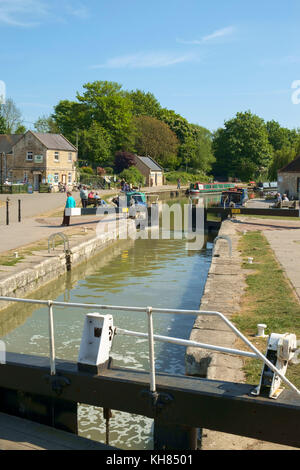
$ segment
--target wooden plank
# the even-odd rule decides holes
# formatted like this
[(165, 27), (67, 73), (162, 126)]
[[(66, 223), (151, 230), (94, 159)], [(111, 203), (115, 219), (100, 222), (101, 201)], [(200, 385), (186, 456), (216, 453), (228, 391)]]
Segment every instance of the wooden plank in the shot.
[(16, 417), (0, 413), (0, 450), (117, 450), (113, 447), (109, 446), (62, 431), (43, 425)]

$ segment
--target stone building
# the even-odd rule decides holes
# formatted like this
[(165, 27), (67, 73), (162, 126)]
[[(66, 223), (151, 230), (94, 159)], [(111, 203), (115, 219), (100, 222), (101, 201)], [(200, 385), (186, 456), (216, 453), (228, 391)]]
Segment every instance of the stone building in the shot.
[(298, 157), (284, 167), (278, 171), (278, 191), (282, 194), (287, 194), (289, 198), (296, 197), (297, 199), (300, 195), (300, 154)]
[(151, 157), (139, 156), (135, 155), (135, 163), (136, 167), (142, 174), (146, 179), (146, 186), (162, 186), (164, 183), (163, 168), (154, 161)]
[(16, 135), (10, 136), (4, 135), (0, 135), (0, 151), (2, 174), (2, 180), (7, 177), (10, 182), (25, 182), (33, 185), (34, 190), (38, 190), (41, 183), (47, 183), (52, 184), (55, 188), (60, 183), (72, 186), (76, 181), (76, 173), (77, 149), (62, 135), (58, 134), (36, 133), (28, 130), (24, 135)]

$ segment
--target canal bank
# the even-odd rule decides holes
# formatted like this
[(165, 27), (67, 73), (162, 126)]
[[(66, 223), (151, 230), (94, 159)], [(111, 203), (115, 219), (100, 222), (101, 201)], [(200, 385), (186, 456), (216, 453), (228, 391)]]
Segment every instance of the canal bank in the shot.
[[(87, 261), (110, 245), (115, 243), (120, 239), (127, 239), (134, 235), (136, 231), (134, 221), (130, 219), (119, 219), (120, 224), (113, 220), (108, 219), (97, 222), (98, 227), (97, 234), (94, 228), (81, 227), (81, 233), (77, 232), (69, 238), (65, 235), (66, 242), (62, 242), (62, 238), (56, 233), (52, 240), (44, 240), (44, 249), (38, 249), (38, 246), (29, 245), (22, 256), (22, 250), (16, 254), (15, 264), (3, 266), (0, 272), (0, 295), (4, 297), (25, 297), (39, 289), (41, 287), (65, 274), (69, 269)], [(5, 308), (10, 304), (6, 302), (1, 302), (0, 306), (0, 310)], [(53, 248), (53, 243), (60, 241), (60, 245)], [(99, 224), (103, 224), (103, 229), (99, 228)]]
[[(218, 311), (224, 314), (230, 320), (232, 316), (240, 311), (246, 285), (245, 279), (249, 271), (242, 268), (243, 261), (238, 245), (240, 237), (245, 229), (259, 229), (259, 224), (254, 228), (252, 222), (248, 221), (249, 226), (245, 225), (243, 220), (233, 219), (223, 221), (218, 235), (229, 237), (232, 243), (232, 256), (230, 257), (228, 242), (222, 238), (217, 241), (200, 306), (200, 310)], [(243, 359), (238, 356), (213, 352), (206, 350), (194, 348), (187, 348), (185, 360), (187, 375), (191, 375), (203, 377), (213, 380), (222, 380), (230, 382), (245, 382), (245, 376), (243, 372)], [(247, 349), (237, 338), (235, 334), (220, 320), (213, 317), (197, 316), (191, 333), (190, 340), (232, 348)], [(292, 450), (293, 448), (272, 443), (204, 429), (202, 435), (202, 450)], [(239, 419), (233, 415), (232, 419)]]

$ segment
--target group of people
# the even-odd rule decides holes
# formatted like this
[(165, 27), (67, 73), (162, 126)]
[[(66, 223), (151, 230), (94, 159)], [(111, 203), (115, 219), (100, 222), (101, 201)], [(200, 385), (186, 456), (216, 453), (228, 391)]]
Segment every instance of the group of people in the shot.
[[(80, 196), (83, 209), (84, 208), (86, 208), (90, 202), (96, 206), (101, 205), (105, 205), (106, 203), (99, 195), (97, 192), (91, 191), (89, 193), (86, 187), (87, 186), (83, 186), (80, 191)], [(76, 206), (76, 202), (72, 195), (71, 191), (67, 191), (67, 198), (66, 202), (65, 209), (70, 208), (75, 208)], [(66, 211), (64, 211), (64, 215), (63, 220), (61, 226), (69, 226), (70, 224), (70, 216), (66, 216)]]
[(289, 201), (288, 196), (287, 198), (287, 194), (283, 194), (281, 197), (281, 194), (278, 192), (276, 195), (276, 202), (279, 203), (283, 201)]
[(98, 193), (91, 190), (90, 192), (88, 191), (86, 186), (83, 186), (80, 190), (80, 197), (83, 209), (84, 208), (85, 208), (91, 203), (95, 205), (106, 205), (105, 201), (101, 199)]

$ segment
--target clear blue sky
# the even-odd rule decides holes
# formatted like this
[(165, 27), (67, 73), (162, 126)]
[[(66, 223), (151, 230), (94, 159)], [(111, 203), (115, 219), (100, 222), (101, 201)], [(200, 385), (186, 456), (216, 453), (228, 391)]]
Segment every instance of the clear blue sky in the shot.
[(77, 91), (82, 91), (82, 84), (96, 80), (116, 81), (128, 90), (139, 89), (152, 92), (163, 106), (174, 110), (192, 122), (214, 130), (238, 112), (250, 110), (267, 120), (273, 119), (290, 128), (300, 127), (300, 106), (292, 103), (292, 82), (300, 79), (299, 25), (300, 21), (300, 2), (296, 0), (253, 0), (249, 2), (237, 0), (52, 0), (0, 0), (0, 79), (6, 83), (7, 96), (12, 98), (21, 110), (25, 121), (34, 121), (40, 116), (51, 112), (60, 99), (74, 99)]

